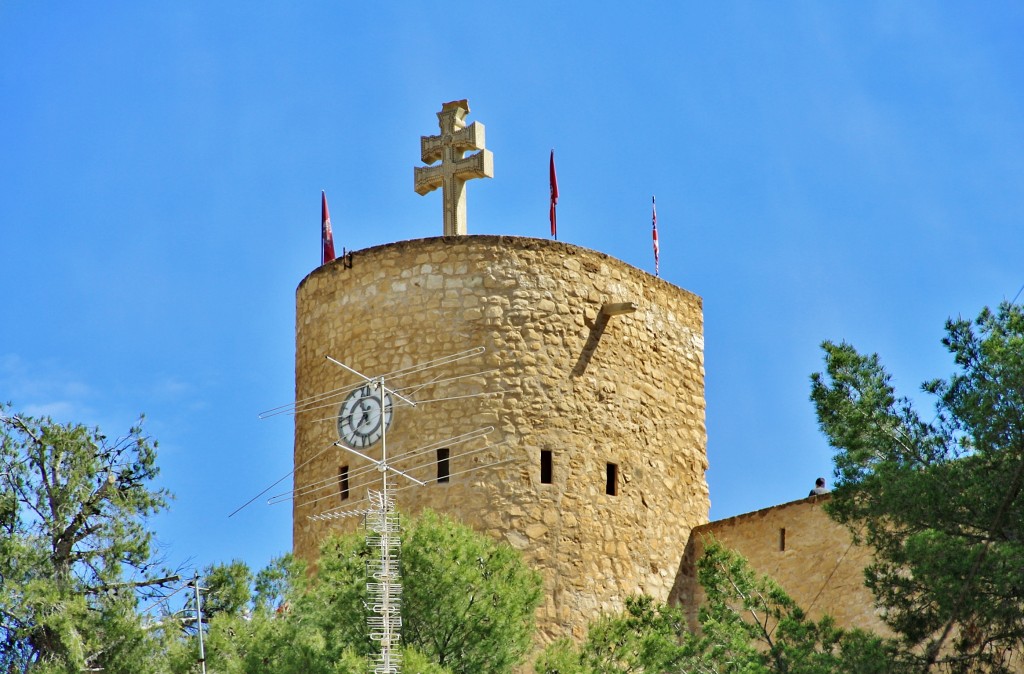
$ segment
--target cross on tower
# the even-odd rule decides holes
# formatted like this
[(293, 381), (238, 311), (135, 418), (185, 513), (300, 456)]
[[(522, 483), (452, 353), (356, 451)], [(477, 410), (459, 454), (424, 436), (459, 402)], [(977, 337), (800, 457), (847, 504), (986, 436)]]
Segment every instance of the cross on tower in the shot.
[[(421, 158), (424, 163), (431, 164), (441, 159), (438, 165), (414, 168), (414, 179), (415, 191), (422, 196), (440, 187), (443, 188), (444, 236), (466, 235), (467, 231), (466, 224), (466, 212), (465, 183), (468, 179), (493, 177), (493, 154), (485, 148), (485, 130), (481, 123), (475, 122), (467, 127), (464, 120), (469, 110), (467, 99), (443, 103), (442, 110), (437, 114), (441, 135), (421, 136)], [(469, 150), (480, 150), (469, 156), (463, 156)]]

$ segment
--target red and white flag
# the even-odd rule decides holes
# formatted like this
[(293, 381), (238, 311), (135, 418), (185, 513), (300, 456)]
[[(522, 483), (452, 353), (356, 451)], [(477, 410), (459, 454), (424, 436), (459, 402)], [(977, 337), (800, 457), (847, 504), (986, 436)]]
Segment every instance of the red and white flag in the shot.
[(325, 192), (322, 191), (322, 253), (321, 264), (325, 264), (335, 259), (335, 254), (334, 243), (328, 207)]
[(550, 195), (550, 207), (549, 216), (551, 228), (551, 236), (557, 240), (556, 211), (556, 205), (559, 197), (553, 150), (553, 148), (550, 155), (549, 173)]
[(656, 276), (659, 276), (659, 246), (657, 226), (657, 220), (655, 198), (652, 194), (652, 229), (653, 249), (655, 265), (655, 272)]

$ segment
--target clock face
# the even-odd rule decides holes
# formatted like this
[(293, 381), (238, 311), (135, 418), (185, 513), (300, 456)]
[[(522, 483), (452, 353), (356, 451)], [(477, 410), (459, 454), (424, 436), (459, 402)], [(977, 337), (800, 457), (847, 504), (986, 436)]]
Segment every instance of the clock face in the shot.
[(383, 398), (384, 404), (382, 410), (380, 391), (373, 386), (365, 385), (352, 392), (341, 405), (337, 421), (338, 432), (340, 439), (352, 448), (365, 448), (379, 441), (386, 428), (390, 426), (393, 410), (391, 395), (385, 392)]

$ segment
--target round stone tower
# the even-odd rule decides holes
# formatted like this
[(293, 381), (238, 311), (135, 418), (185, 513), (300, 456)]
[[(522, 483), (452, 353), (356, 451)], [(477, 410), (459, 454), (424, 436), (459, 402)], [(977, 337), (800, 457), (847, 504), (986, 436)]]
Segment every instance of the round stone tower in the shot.
[[(294, 553), (315, 562), (320, 540), (331, 530), (354, 530), (359, 518), (315, 519), (316, 515), (353, 507), (379, 486), (379, 474), (355, 453), (339, 447), (339, 416), (347, 396), (359, 380), (328, 356), (369, 377), (403, 371), (481, 346), (481, 354), (400, 379), (397, 392), (419, 403), (413, 408), (397, 398), (385, 438), (389, 457), (418, 456), (408, 462), (409, 474), (427, 484), (394, 491), (398, 510), (409, 513), (430, 506), (515, 547), (544, 577), (546, 597), (537, 618), (543, 639), (583, 635), (588, 622), (601, 612), (619, 609), (630, 594), (646, 593), (667, 601), (691, 528), (708, 521), (702, 317), (701, 298), (607, 255), (555, 241), (516, 237), (476, 235), (403, 241), (359, 251), (316, 269), (297, 288), (296, 401), (322, 396), (321, 403), (304, 407), (296, 416), (295, 451)], [(444, 440), (489, 427), (487, 438), (445, 447)], [(379, 459), (382, 443), (369, 434), (357, 451)], [(396, 475), (390, 483), (399, 488), (411, 484)]]

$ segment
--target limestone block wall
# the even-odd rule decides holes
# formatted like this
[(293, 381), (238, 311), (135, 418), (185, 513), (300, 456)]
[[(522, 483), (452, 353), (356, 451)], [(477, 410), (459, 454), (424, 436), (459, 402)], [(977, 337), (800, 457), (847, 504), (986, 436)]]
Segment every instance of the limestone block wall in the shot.
[[(309, 274), (297, 288), (296, 400), (354, 385), (353, 377), (324, 358), (328, 355), (368, 375), (385, 374), (479, 346), (486, 352), (470, 360), (399, 381), (412, 398), (447, 400), (397, 408), (386, 438), (391, 457), (483, 427), (493, 427), (488, 443), (450, 447), (450, 481), (438, 482), (434, 463), (410, 471), (429, 485), (395, 492), (398, 509), (410, 513), (429, 505), (518, 548), (543, 575), (547, 597), (537, 616), (543, 639), (584, 634), (587, 622), (602, 611), (619, 610), (628, 595), (642, 592), (667, 600), (692, 527), (707, 521), (708, 505), (701, 298), (604, 254), (554, 241), (502, 236), (462, 236), (404, 241), (355, 252), (349, 260), (337, 260)], [(294, 551), (311, 562), (329, 529), (354, 530), (358, 519), (318, 521), (309, 517), (361, 501), (377, 474), (363, 472), (365, 461), (335, 446), (339, 397), (296, 416), (295, 455)], [(608, 318), (599, 314), (604, 303), (635, 302), (637, 311)], [(343, 466), (349, 475), (347, 498), (343, 499), (338, 478)], [(542, 454), (550, 456), (550, 474), (542, 470)], [(380, 443), (365, 450), (379, 457)]]
[(871, 549), (854, 545), (846, 528), (832, 521), (820, 507), (831, 497), (812, 497), (701, 525), (693, 530), (671, 601), (685, 607), (692, 626), (696, 624), (696, 609), (705, 596), (696, 580), (695, 565), (703, 551), (706, 538), (710, 536), (745, 556), (754, 569), (775, 579), (801, 607), (816, 619), (827, 613), (834, 617), (840, 626), (863, 628), (889, 634), (873, 604), (873, 597), (864, 584), (863, 570), (871, 559)]

